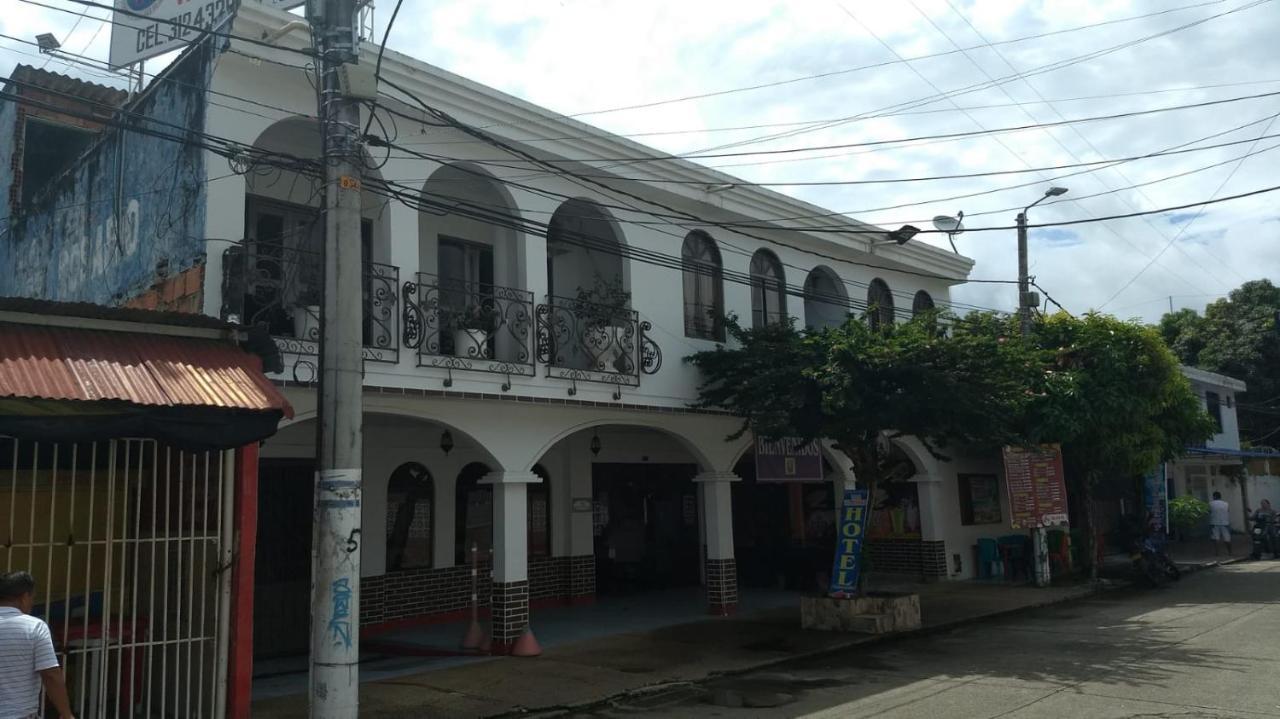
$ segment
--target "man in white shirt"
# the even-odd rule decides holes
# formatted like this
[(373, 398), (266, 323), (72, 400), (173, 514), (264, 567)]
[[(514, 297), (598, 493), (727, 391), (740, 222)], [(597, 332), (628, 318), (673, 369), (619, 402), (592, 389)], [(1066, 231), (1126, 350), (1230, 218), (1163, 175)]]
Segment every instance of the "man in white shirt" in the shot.
[(1215, 555), (1219, 555), (1221, 546), (1225, 544), (1229, 556), (1231, 552), (1231, 541), (1229, 507), (1228, 503), (1222, 499), (1221, 493), (1215, 491), (1209, 504), (1210, 539), (1214, 542)]
[(35, 581), (28, 572), (19, 571), (0, 575), (0, 719), (29, 719), (40, 714), (40, 685), (63, 719), (73, 719), (67, 692), (48, 626), (44, 621), (30, 615), (34, 602)]

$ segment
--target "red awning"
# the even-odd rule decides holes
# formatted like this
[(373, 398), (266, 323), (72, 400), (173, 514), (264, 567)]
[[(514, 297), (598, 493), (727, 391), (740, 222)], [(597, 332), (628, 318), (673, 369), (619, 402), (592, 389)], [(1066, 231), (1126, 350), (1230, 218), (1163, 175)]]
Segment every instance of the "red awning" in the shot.
[(281, 413), (284, 417), (293, 417), (291, 405), (263, 373), (261, 359), (226, 341), (198, 338), (39, 325), (2, 323), (0, 327), (0, 397), (97, 402), (124, 402), (143, 407), (183, 407)]

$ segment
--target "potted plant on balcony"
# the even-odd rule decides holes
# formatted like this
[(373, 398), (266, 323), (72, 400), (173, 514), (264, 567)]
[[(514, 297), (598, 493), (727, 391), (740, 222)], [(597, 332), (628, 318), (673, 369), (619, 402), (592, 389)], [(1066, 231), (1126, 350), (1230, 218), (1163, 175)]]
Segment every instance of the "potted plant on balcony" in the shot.
[(590, 361), (589, 368), (597, 371), (614, 372), (628, 371), (627, 350), (637, 339), (627, 335), (633, 332), (629, 311), (630, 293), (625, 290), (620, 277), (606, 279), (597, 273), (593, 286), (587, 288), (579, 287), (573, 305), (573, 309), (581, 328), (582, 345)]
[(318, 341), (320, 332), (320, 310), (321, 296), (319, 284), (306, 283), (300, 285), (299, 290), (292, 303), (291, 312), (294, 329), (294, 337), (299, 340)]
[(473, 358), (489, 358), (489, 339), (499, 320), (498, 314), (490, 301), (481, 300), (453, 316), (452, 320), (454, 355), (458, 357)]

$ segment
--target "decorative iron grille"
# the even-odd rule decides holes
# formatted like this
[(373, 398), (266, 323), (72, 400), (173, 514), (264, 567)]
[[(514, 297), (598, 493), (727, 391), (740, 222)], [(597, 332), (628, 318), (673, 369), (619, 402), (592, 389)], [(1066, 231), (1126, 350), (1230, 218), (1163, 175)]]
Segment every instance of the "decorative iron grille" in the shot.
[(442, 368), (532, 377), (535, 373), (532, 345), (533, 327), (533, 294), (523, 290), (481, 283), (462, 281), (419, 272), (416, 282), (406, 282), (403, 287), (403, 345), (418, 350), (418, 365)]
[[(315, 381), (319, 344), (321, 295), (323, 271), (322, 257), (319, 253), (274, 243), (248, 241), (226, 249), (223, 256), (223, 318), (246, 325), (264, 325), (292, 366), (294, 380)], [(366, 361), (394, 363), (399, 359), (398, 326), (398, 303), (399, 269), (392, 265), (365, 261), (362, 274), (363, 336), (363, 356)]]
[(587, 302), (578, 299), (552, 296), (537, 308), (538, 359), (547, 366), (547, 376), (576, 381), (596, 382), (622, 386), (639, 386), (641, 374), (654, 374), (660, 369), (662, 357), (661, 349), (647, 334), (651, 327), (649, 322), (640, 320), (637, 311)]

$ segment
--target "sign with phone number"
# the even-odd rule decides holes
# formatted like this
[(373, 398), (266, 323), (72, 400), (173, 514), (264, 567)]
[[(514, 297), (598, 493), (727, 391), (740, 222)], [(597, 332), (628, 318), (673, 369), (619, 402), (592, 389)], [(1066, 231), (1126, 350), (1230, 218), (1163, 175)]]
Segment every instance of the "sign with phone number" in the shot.
[(116, 0), (112, 23), (109, 63), (112, 68), (118, 69), (182, 47), (200, 38), (205, 31), (217, 29), (233, 16), (242, 0)]

